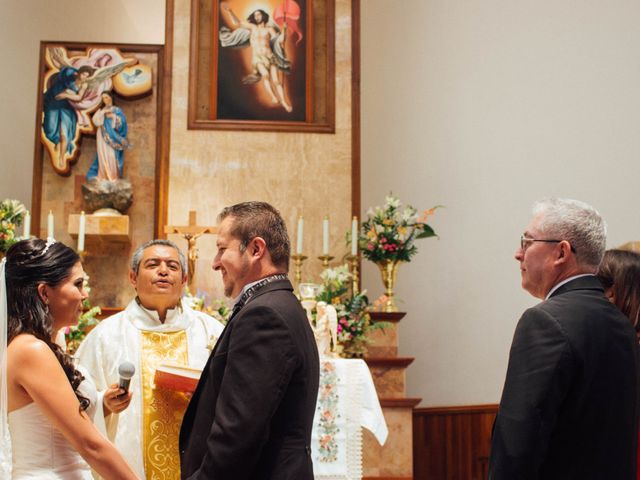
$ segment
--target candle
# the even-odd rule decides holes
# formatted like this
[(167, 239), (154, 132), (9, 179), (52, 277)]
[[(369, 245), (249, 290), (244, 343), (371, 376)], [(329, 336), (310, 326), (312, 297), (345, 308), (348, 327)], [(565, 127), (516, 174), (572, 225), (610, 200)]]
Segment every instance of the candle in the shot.
[(351, 243), (351, 255), (353, 256), (357, 255), (358, 245), (358, 220), (356, 216), (354, 216), (352, 220)]
[(86, 216), (84, 211), (82, 211), (80, 217), (79, 221), (78, 240), (77, 248), (78, 252), (84, 251), (85, 243)]
[(47, 224), (47, 239), (51, 238), (52, 240), (54, 237), (54, 217), (52, 211), (50, 210), (48, 215)]
[(323, 233), (322, 254), (326, 256), (328, 255), (329, 251), (329, 219), (327, 215), (323, 220)]
[(303, 225), (304, 221), (302, 216), (300, 216), (298, 220), (297, 229), (297, 235), (296, 254), (300, 255), (302, 254), (303, 242)]
[(23, 237), (27, 240), (30, 236), (30, 228), (31, 218), (29, 210), (25, 214), (23, 222), (24, 221)]

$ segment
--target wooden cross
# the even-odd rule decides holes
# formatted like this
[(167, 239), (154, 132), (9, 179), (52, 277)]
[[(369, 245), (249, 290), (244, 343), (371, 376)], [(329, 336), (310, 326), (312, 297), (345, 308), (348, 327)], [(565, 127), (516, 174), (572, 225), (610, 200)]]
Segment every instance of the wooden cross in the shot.
[(196, 263), (198, 256), (198, 251), (196, 247), (196, 239), (203, 234), (212, 234), (217, 233), (217, 227), (213, 226), (208, 227), (198, 226), (196, 220), (196, 211), (189, 211), (189, 224), (186, 226), (165, 226), (164, 231), (165, 234), (179, 234), (188, 241), (188, 252), (187, 256), (188, 262), (188, 285), (192, 294), (195, 294), (193, 283), (195, 277)]

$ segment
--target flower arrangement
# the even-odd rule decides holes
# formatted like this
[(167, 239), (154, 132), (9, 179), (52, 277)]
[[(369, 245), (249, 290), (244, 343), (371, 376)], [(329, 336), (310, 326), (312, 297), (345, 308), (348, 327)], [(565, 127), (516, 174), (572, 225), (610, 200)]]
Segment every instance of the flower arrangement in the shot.
[(367, 212), (367, 219), (362, 223), (359, 241), (359, 246), (364, 257), (372, 262), (379, 263), (390, 261), (402, 261), (407, 262), (418, 252), (414, 240), (437, 236), (432, 227), (425, 222), (430, 217), (440, 205), (434, 207), (419, 214), (415, 208), (408, 205), (402, 208), (400, 200), (396, 197), (390, 195), (386, 197), (384, 206), (371, 209)]
[(225, 301), (221, 299), (215, 299), (209, 302), (207, 293), (202, 293), (199, 291), (194, 295), (189, 291), (188, 287), (185, 287), (183, 299), (192, 309), (203, 312), (213, 317), (219, 321), (224, 325), (227, 323), (232, 312), (228, 307)]
[(22, 223), (26, 209), (24, 205), (17, 200), (5, 199), (0, 204), (0, 252), (6, 252), (12, 245), (18, 241), (15, 231)]
[[(97, 316), (101, 314), (101, 310), (99, 306), (92, 307), (88, 296), (83, 302), (84, 313), (80, 317), (77, 324), (73, 326), (69, 326), (65, 327), (64, 331), (67, 353), (73, 355), (82, 341), (93, 327), (99, 323)], [(91, 290), (89, 284), (89, 277), (86, 275), (84, 282), (84, 288), (89, 294)]]
[(338, 316), (337, 337), (339, 346), (338, 353), (345, 358), (362, 358), (366, 352), (368, 341), (367, 334), (373, 330), (386, 328), (388, 322), (372, 322), (369, 313), (370, 304), (365, 291), (353, 294), (349, 290), (351, 275), (346, 264), (338, 267), (325, 269), (321, 274), (322, 284), (316, 298), (318, 302), (322, 301), (334, 305)]

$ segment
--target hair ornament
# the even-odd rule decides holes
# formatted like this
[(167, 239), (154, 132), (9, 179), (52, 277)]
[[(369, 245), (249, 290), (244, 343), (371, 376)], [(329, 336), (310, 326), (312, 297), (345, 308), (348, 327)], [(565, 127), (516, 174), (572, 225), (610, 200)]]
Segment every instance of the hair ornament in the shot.
[(43, 251), (42, 250), (42, 255), (45, 255), (49, 249), (56, 241), (53, 237), (48, 237), (46, 243), (46, 245)]

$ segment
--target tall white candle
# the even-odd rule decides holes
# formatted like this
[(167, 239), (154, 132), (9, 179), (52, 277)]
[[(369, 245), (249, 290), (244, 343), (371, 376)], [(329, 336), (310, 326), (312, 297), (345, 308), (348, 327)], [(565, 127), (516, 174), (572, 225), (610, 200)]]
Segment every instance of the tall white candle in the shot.
[(322, 254), (324, 255), (328, 255), (329, 251), (329, 219), (327, 215), (323, 220), (323, 233)]
[(86, 223), (86, 219), (85, 212), (82, 210), (79, 221), (78, 237), (77, 252), (83, 252), (85, 247), (85, 237)]
[(351, 241), (351, 255), (355, 256), (356, 254), (357, 256), (358, 244), (358, 220), (356, 216), (354, 216), (352, 220)]
[(30, 213), (28, 210), (25, 214), (23, 221), (24, 222), (23, 229), (23, 237), (27, 240), (30, 236), (30, 228), (31, 218)]
[(297, 237), (296, 250), (296, 254), (300, 255), (302, 254), (303, 244), (303, 227), (304, 221), (302, 216), (300, 216), (298, 220), (297, 229)]
[(52, 211), (50, 210), (47, 221), (47, 239), (52, 238), (54, 238), (54, 217)]

